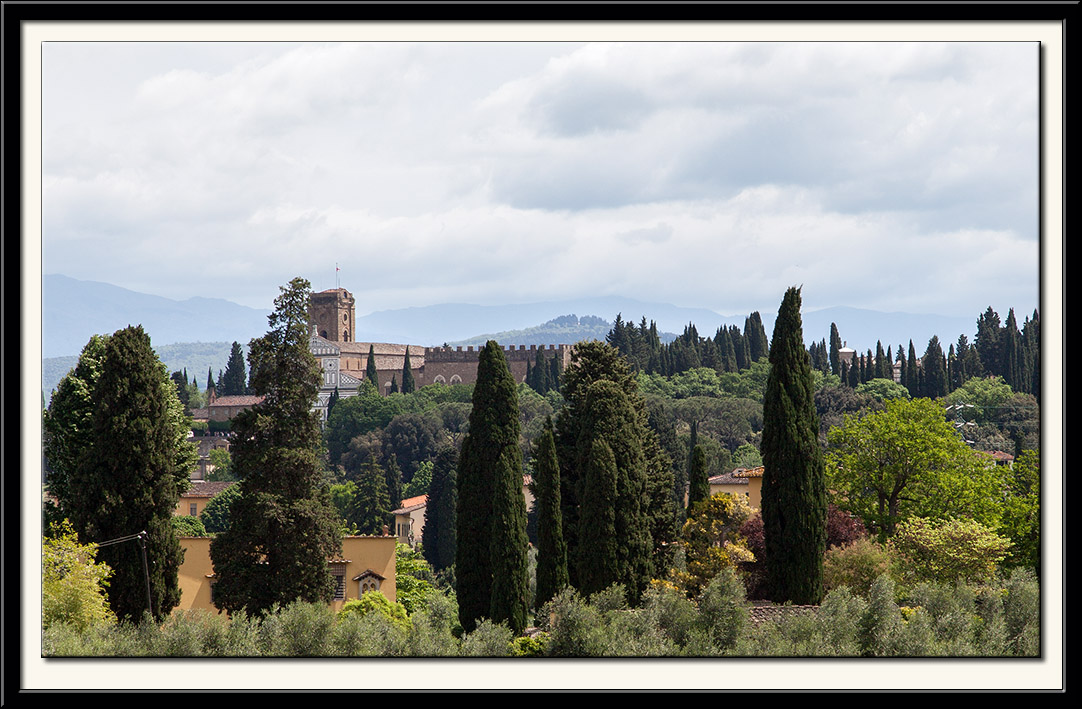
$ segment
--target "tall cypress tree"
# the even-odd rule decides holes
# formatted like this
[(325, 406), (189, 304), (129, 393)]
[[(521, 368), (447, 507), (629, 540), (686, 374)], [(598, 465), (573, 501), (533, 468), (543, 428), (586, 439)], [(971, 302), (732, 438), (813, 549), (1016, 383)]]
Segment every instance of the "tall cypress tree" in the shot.
[(906, 387), (911, 397), (916, 397), (920, 396), (919, 378), (919, 370), (921, 365), (917, 360), (913, 342), (910, 339), (908, 351), (908, 361), (906, 375), (906, 379), (903, 383)]
[(767, 336), (759, 312), (755, 311), (750, 314), (746, 320), (745, 327), (745, 337), (748, 342), (749, 353), (750, 359), (749, 363), (758, 361), (760, 358), (767, 357), (769, 353), (769, 346)]
[(582, 536), (579, 550), (575, 560), (577, 569), (578, 589), (584, 595), (596, 593), (621, 580), (621, 572), (618, 553), (616, 521), (617, 465), (612, 449), (604, 439), (598, 439), (591, 442), (589, 452), (584, 461), (583, 500), (581, 512)]
[(794, 287), (787, 290), (778, 313), (770, 354), (771, 368), (764, 397), (761, 451), (765, 470), (763, 479), (761, 512), (764, 526), (765, 558), (771, 597), (776, 601), (791, 601), (796, 604), (818, 604), (823, 595), (822, 560), (825, 549), (827, 502), (822, 454), (818, 441), (819, 428), (814, 402), (814, 386), (803, 340), (800, 309), (800, 290)]
[(408, 345), (405, 352), (404, 363), (402, 373), (402, 378), (401, 392), (405, 394), (412, 393), (415, 389), (415, 379), (411, 367), (409, 351)]
[(107, 563), (114, 572), (107, 591), (111, 609), (122, 619), (137, 621), (148, 611), (147, 572), (150, 586), (150, 611), (156, 620), (164, 619), (181, 600), (178, 572), (183, 556), (171, 519), (196, 460), (195, 447), (186, 441), (189, 424), (173, 384), (140, 325), (119, 330), (109, 337), (92, 337), (74, 370), (62, 380), (45, 417), (45, 453), (50, 463), (49, 490), (56, 496), (61, 512), (69, 519), (82, 541), (104, 542), (145, 532), (147, 573), (143, 565), (143, 552), (137, 540), (101, 547), (97, 561)]
[(242, 348), (238, 342), (234, 341), (224, 374), (222, 376), (221, 385), (217, 393), (222, 396), (233, 395), (242, 395), (247, 393), (247, 379)]
[(465, 632), (471, 632), (482, 617), (507, 624), (517, 633), (524, 627), (528, 607), (526, 513), (522, 487), (522, 463), (518, 440), (520, 427), (516, 386), (501, 347), (491, 339), (480, 352), (469, 429), (463, 443), (458, 473), (456, 581), (460, 621)]
[(422, 534), (422, 540), (424, 555), (434, 570), (439, 571), (449, 567), (455, 562), (457, 489), (456, 488), (458, 453), (454, 447), (449, 445), (441, 449), (435, 458), (425, 513), (425, 524)]
[(250, 613), (263, 614), (275, 604), (298, 600), (329, 603), (335, 586), (326, 561), (341, 550), (339, 519), (323, 480), (320, 417), (312, 408), (322, 381), (321, 370), (309, 347), (310, 331), (308, 309), (310, 286), (304, 279), (294, 278), (275, 301), (275, 310), (269, 317), (270, 331), (250, 344), (249, 361), (254, 393), (264, 397), (261, 403), (233, 418), (232, 466), (242, 480), (240, 496), (232, 503), (230, 527), (211, 542), (210, 554), (218, 580), (215, 604), (231, 613), (242, 608)]
[(695, 504), (710, 497), (708, 474), (707, 476), (705, 453), (702, 446), (696, 445), (693, 449), (691, 457), (691, 465), (689, 471), (690, 486), (689, 491), (688, 507), (691, 508)]
[(934, 398), (945, 396), (948, 392), (945, 357), (939, 341), (938, 336), (933, 335), (929, 342), (928, 346), (922, 360), (923, 384), (920, 395), (925, 397)]
[(538, 548), (536, 578), (535, 607), (539, 609), (569, 583), (567, 553), (563, 532), (560, 498), (560, 476), (552, 421), (550, 416), (546, 421), (545, 427), (536, 444), (535, 465), (536, 503), (538, 511)]
[(387, 488), (385, 472), (377, 462), (371, 460), (363, 465), (356, 482), (357, 493), (350, 506), (349, 522), (357, 527), (359, 533), (363, 535), (381, 535), (385, 525), (389, 526), (393, 524), (393, 504)]
[(374, 344), (370, 344), (370, 347), (367, 359), (365, 378), (376, 386), (376, 391), (380, 392), (374, 350)]
[(389, 393), (399, 393), (399, 388), (397, 382), (396, 375), (392, 373), (392, 378), (389, 389)]
[(835, 323), (831, 322), (829, 359), (830, 361), (831, 372), (836, 375), (841, 376), (841, 364), (839, 352), (842, 346), (842, 343), (838, 329)]

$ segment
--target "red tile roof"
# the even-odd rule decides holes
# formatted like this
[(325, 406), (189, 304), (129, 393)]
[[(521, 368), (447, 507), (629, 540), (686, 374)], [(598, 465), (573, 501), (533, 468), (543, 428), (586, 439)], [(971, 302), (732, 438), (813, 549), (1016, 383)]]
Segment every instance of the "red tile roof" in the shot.
[(247, 395), (232, 395), (218, 397), (208, 405), (211, 407), (243, 406), (254, 406), (262, 402), (264, 398), (263, 396)]
[(191, 481), (191, 485), (188, 491), (181, 495), (182, 498), (212, 498), (234, 484), (233, 482), (207, 481)]
[(427, 503), (427, 494), (409, 498), (402, 500), (401, 508), (394, 510), (392, 514), (404, 514), (425, 506)]
[(744, 468), (738, 468), (731, 472), (733, 476), (739, 478), (759, 478), (763, 477), (764, 471), (764, 466), (759, 466), (757, 467), (748, 469)]

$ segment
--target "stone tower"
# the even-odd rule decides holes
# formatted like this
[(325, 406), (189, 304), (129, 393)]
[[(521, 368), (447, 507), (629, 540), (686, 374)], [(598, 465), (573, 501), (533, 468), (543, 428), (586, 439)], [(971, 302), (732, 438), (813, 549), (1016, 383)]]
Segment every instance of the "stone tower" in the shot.
[(355, 334), (355, 300), (353, 295), (343, 288), (326, 290), (310, 295), (309, 316), (317, 334), (325, 339), (337, 342), (353, 342)]

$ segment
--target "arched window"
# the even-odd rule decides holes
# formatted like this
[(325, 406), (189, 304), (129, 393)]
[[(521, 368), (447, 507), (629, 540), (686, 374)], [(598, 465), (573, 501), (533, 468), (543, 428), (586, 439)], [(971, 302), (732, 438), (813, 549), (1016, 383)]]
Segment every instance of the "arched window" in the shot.
[(434, 383), (446, 384), (447, 383), (445, 377), (442, 375), (436, 375), (434, 379)]
[(450, 384), (457, 384), (462, 383), (462, 380), (460, 376), (456, 374), (457, 375), (452, 375), (451, 379), (450, 380)]

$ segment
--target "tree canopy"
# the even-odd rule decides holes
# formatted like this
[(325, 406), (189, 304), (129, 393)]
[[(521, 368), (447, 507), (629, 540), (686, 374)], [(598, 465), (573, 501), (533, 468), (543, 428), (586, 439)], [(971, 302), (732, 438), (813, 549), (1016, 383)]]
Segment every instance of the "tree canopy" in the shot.
[(211, 557), (217, 577), (216, 604), (231, 612), (242, 609), (261, 615), (277, 604), (297, 600), (329, 602), (335, 585), (326, 560), (341, 549), (339, 520), (322, 477), (320, 417), (312, 408), (322, 381), (319, 365), (309, 349), (308, 282), (297, 277), (282, 289), (269, 320), (270, 331), (250, 343), (249, 362), (254, 393), (264, 397), (261, 403), (233, 418), (233, 466), (240, 479), (240, 496), (232, 503), (230, 527), (212, 540)]

